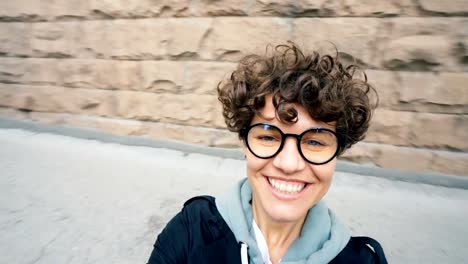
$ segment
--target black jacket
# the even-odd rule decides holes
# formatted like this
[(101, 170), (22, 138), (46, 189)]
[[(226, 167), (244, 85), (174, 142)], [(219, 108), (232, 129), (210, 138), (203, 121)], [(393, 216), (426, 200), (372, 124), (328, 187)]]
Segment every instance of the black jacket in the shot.
[[(175, 216), (167, 225), (157, 238), (151, 255), (148, 264), (191, 263), (212, 263), (241, 264), (240, 246), (237, 242), (234, 235), (218, 211), (213, 197), (207, 196), (199, 196), (191, 199), (186, 202), (182, 211)], [(366, 263), (387, 264), (383, 250), (378, 242), (368, 237), (352, 237), (344, 249), (330, 262), (332, 264), (351, 263), (368, 264)]]

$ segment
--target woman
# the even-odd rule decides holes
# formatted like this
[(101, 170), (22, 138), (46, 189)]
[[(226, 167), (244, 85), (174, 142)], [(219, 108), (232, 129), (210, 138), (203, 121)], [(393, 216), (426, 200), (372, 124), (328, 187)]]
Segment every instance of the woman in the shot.
[(307, 56), (293, 43), (276, 46), (272, 54), (264, 56), (252, 55), (243, 58), (229, 80), (218, 85), (218, 97), (223, 106), (223, 114), (229, 129), (238, 133), (243, 145), (247, 167), (247, 179), (242, 180), (231, 192), (216, 198), (206, 196), (193, 198), (185, 203), (183, 210), (172, 219), (158, 237), (148, 263), (387, 263), (383, 252), (377, 241), (364, 237), (351, 237), (347, 229), (326, 206), (321, 200), (329, 189), (336, 166), (336, 158), (348, 148), (363, 138), (368, 128), (372, 107), (370, 93), (375, 91), (367, 82), (354, 77), (355, 66), (343, 67), (337, 58), (328, 55), (322, 56), (315, 52)]

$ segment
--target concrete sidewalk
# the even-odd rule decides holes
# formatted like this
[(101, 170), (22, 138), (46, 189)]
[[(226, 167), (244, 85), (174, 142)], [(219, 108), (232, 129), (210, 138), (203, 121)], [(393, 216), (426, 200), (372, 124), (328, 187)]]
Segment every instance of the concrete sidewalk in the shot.
[[(220, 193), (244, 176), (244, 162), (240, 160), (203, 155), (158, 148), (129, 146), (44, 133), (38, 133), (15, 129), (0, 129), (0, 245), (1, 263), (145, 263), (150, 254), (156, 234), (180, 208), (185, 200), (194, 195)], [(371, 236), (382, 242), (390, 263), (466, 263), (468, 239), (468, 190), (387, 180), (382, 178), (337, 172), (333, 186), (326, 198), (328, 204), (349, 226), (354, 234)]]

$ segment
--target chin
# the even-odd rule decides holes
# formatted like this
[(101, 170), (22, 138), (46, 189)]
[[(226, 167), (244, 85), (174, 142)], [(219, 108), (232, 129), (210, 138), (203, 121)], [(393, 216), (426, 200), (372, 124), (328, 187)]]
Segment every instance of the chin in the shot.
[(301, 220), (305, 218), (310, 208), (308, 207), (299, 207), (288, 205), (284, 205), (274, 204), (276, 205), (272, 205), (266, 210), (267, 212), (273, 220), (280, 222), (296, 222)]

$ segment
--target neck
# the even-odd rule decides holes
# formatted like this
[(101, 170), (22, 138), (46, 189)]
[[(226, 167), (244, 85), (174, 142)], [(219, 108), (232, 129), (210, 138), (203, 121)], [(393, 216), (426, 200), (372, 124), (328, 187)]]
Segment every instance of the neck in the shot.
[(271, 219), (255, 202), (253, 197), (252, 199), (252, 210), (254, 219), (262, 233), (265, 238), (272, 263), (276, 263), (283, 257), (287, 250), (300, 234), (306, 217), (305, 215), (297, 221), (290, 222), (286, 221), (276, 221), (275, 219)]

